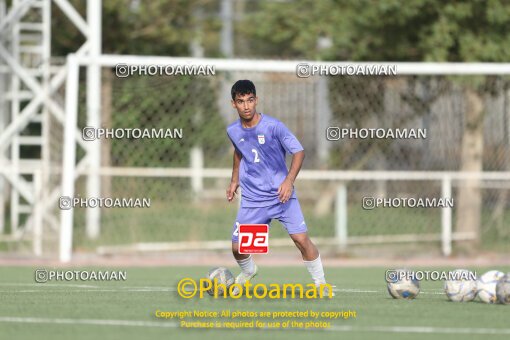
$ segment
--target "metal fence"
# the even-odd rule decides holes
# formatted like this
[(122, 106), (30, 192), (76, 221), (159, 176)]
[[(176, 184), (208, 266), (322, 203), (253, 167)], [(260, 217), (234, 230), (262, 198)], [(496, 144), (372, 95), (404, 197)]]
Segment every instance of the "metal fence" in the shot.
[[(57, 181), (68, 175), (61, 195), (90, 196), (90, 176), (99, 176), (100, 195), (110, 197), (148, 197), (153, 201), (150, 209), (100, 209), (98, 222), (93, 222), (100, 231), (97, 238), (90, 231), (90, 209), (75, 209), (70, 221), (66, 210), (62, 214), (65, 228), (59, 230), (59, 239), (68, 234), (71, 220), (74, 249), (92, 250), (98, 247), (103, 251), (140, 248), (109, 248), (136, 243), (153, 244), (143, 249), (178, 249), (182, 247), (223, 247), (229, 239), (237, 208), (237, 204), (227, 204), (224, 194), (229, 178), (233, 150), (224, 128), (238, 117), (230, 102), (230, 86), (238, 79), (251, 79), (256, 85), (259, 98), (258, 110), (281, 120), (292, 130), (304, 146), (307, 156), (296, 187), (312, 236), (324, 243), (341, 247), (374, 242), (431, 242), (448, 254), (451, 239), (479, 239), (483, 249), (508, 251), (510, 217), (508, 200), (510, 156), (509, 133), (510, 111), (509, 107), (510, 83), (504, 66), (459, 64), (398, 64), (399, 76), (308, 77), (300, 78), (295, 75), (296, 63), (290, 62), (103, 56), (93, 62), (101, 64), (100, 128), (161, 128), (182, 129), (183, 138), (163, 139), (114, 138), (100, 140), (100, 168), (91, 166), (87, 158), (94, 153), (87, 142), (75, 143), (84, 127), (89, 126), (85, 83), (78, 73), (78, 65), (89, 65), (91, 60), (75, 58), (68, 74), (66, 109), (67, 118), (76, 112), (77, 121), (67, 120), (68, 127), (55, 122), (53, 134), (55, 154), (65, 158), (56, 162), (51, 174)], [(216, 66), (215, 76), (142, 76), (116, 77), (113, 68), (117, 63), (134, 64), (211, 64)], [(362, 197), (439, 197), (450, 192), (455, 201), (453, 209), (394, 208), (367, 210), (362, 208)], [(344, 129), (426, 129), (426, 138), (395, 139), (391, 138), (328, 138), (329, 127)], [(462, 228), (466, 218), (479, 219), (473, 235)], [(78, 167), (66, 157), (66, 150), (75, 149)], [(281, 228), (273, 228), (271, 237), (278, 239), (287, 236)], [(479, 215), (462, 214), (472, 204)], [(464, 177), (457, 172), (470, 172), (472, 176)], [(78, 129), (65, 136), (72, 126)], [(478, 103), (482, 110), (472, 110)], [(164, 242), (168, 247), (155, 246)]]

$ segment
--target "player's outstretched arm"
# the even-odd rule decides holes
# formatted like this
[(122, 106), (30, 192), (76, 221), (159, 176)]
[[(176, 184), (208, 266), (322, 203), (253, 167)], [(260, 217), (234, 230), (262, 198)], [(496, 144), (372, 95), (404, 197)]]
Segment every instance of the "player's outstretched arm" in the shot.
[(279, 200), (283, 203), (287, 202), (290, 198), (292, 194), (294, 182), (301, 168), (305, 155), (304, 150), (294, 153), (293, 155), (291, 165), (289, 172), (287, 176), (280, 186), (278, 190)]
[(240, 163), (242, 156), (235, 150), (234, 149), (233, 162), (233, 168), (232, 172), (231, 181), (228, 188), (227, 187), (226, 194), (228, 202), (232, 201), (236, 193), (237, 189), (239, 186), (239, 169)]

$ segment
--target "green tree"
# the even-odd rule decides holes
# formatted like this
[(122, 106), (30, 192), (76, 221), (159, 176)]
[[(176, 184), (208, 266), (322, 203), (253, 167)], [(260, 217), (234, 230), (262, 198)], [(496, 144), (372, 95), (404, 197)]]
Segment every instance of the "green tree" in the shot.
[[(404, 2), (400, 0), (326, 0), (320, 1), (303, 0), (281, 2), (265, 1), (253, 5), (247, 9), (243, 19), (238, 25), (239, 34), (252, 41), (254, 47), (249, 52), (258, 56), (339, 60), (368, 61), (458, 61), (502, 62), (508, 61), (510, 53), (510, 36), (508, 32), (510, 25), (510, 3), (505, 0), (449, 0), (445, 1), (423, 0), (410, 0)], [(317, 39), (322, 36), (331, 38), (331, 47), (320, 50), (317, 45)]]
[[(217, 11), (217, 1), (207, 0), (189, 0), (143, 1), (110, 0), (102, 2), (102, 45), (103, 53), (116, 54), (177, 56), (190, 56), (190, 43), (198, 35), (203, 35), (202, 40), (207, 55), (216, 55), (218, 51), (218, 33), (219, 29), (217, 16), (211, 15), (200, 18), (195, 15), (197, 8), (201, 8), (204, 12), (212, 12)], [(83, 36), (65, 15), (58, 6), (52, 5), (52, 12), (52, 55), (64, 56), (77, 50), (85, 40)], [(86, 0), (69, 0), (82, 16), (86, 20)], [(196, 30), (196, 26), (200, 26), (201, 30)]]
[[(237, 55), (246, 57), (253, 56), (259, 57), (264, 56), (278, 59), (283, 58), (294, 59), (298, 58), (313, 59), (339, 59), (332, 51), (343, 53), (335, 48), (321, 48), (319, 42), (320, 38), (334, 39), (337, 47), (346, 44), (351, 32), (350, 27), (350, 18), (352, 14), (352, 6), (346, 6), (338, 1), (328, 0), (320, 1), (306, 0), (298, 1), (271, 1), (253, 2), (247, 7), (243, 16), (243, 20), (239, 20), (236, 26), (236, 35), (249, 41), (248, 48), (244, 50), (236, 51)], [(346, 54), (340, 59), (347, 58)]]
[[(397, 0), (378, 1), (374, 0), (327, 0), (318, 2), (307, 0), (281, 2), (266, 1), (255, 10), (253, 16), (247, 16), (245, 22), (257, 23), (252, 25), (244, 25), (243, 33), (255, 42), (252, 52), (258, 51), (267, 55), (300, 58), (365, 61), (425, 61), (448, 62), (508, 62), (510, 58), (510, 2), (505, 0), (450, 0), (446, 1), (418, 0), (401, 1)], [(492, 77), (463, 77), (464, 98), (467, 105), (464, 122), (464, 133), (462, 138), (460, 171), (479, 171), (483, 169), (483, 118), (484, 114), (483, 99), (480, 90), (490, 88), (493, 82)], [(472, 180), (464, 183), (459, 190), (457, 204), (458, 211), (456, 231), (475, 234), (479, 241), (481, 218), (481, 193), (478, 181)], [(375, 91), (366, 95), (377, 99), (371, 104), (361, 97), (356, 106), (356, 99), (348, 98), (352, 101), (349, 105), (354, 107), (362, 105), (377, 113), (378, 97)], [(321, 50), (317, 48), (317, 39), (321, 34), (331, 38), (331, 47)], [(474, 241), (464, 243), (463, 248), (468, 249), (478, 244)]]

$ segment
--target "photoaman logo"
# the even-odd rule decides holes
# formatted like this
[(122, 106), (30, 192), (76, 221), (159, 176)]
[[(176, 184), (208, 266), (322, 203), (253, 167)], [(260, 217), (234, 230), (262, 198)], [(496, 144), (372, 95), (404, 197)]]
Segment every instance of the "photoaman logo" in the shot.
[(299, 283), (286, 283), (282, 284), (276, 283), (267, 284), (261, 283), (254, 285), (248, 280), (244, 285), (236, 283), (229, 286), (223, 283), (219, 283), (217, 279), (212, 280), (204, 278), (197, 280), (190, 278), (183, 278), (178, 282), (177, 291), (180, 297), (187, 299), (193, 298), (198, 295), (199, 298), (203, 298), (205, 294), (211, 295), (215, 298), (221, 297), (225, 298), (238, 299), (244, 296), (248, 299), (266, 299), (264, 298), (275, 299), (298, 298), (302, 299), (333, 298), (333, 287), (329, 284), (321, 284), (317, 286), (312, 283), (304, 285)]
[(266, 224), (240, 224), (239, 227), (239, 245), (238, 252), (241, 254), (264, 254), (268, 253), (268, 248), (269, 226)]

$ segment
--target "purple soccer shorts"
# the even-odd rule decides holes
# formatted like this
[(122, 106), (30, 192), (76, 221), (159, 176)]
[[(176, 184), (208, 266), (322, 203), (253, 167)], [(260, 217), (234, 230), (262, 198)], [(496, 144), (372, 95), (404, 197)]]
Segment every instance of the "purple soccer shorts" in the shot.
[(238, 212), (232, 231), (232, 242), (238, 243), (238, 228), (240, 224), (270, 224), (271, 220), (275, 219), (279, 221), (283, 224), (289, 235), (306, 232), (307, 228), (298, 199), (293, 198), (285, 203), (279, 203), (271, 206), (263, 207), (241, 207)]

